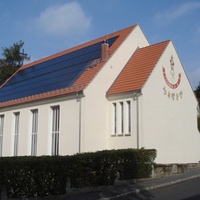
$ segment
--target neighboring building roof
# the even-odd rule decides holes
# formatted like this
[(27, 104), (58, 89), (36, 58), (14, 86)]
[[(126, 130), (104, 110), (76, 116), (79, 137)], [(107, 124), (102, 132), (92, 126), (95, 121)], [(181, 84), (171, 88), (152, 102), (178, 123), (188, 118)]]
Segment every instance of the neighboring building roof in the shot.
[(128, 92), (142, 89), (142, 88), (147, 80), (152, 71), (159, 59), (166, 47), (170, 41), (169, 40), (164, 42), (163, 42), (137, 49), (121, 72), (114, 82), (110, 88), (107, 93), (107, 95), (111, 95)]
[(105, 63), (105, 61), (101, 59), (101, 45), (106, 41), (109, 45), (109, 56), (111, 56), (129, 34), (136, 26), (132, 26), (127, 28), (91, 41), (73, 48), (45, 58), (28, 64), (23, 66), (11, 77), (1, 86), (0, 91), (0, 108), (18, 104), (42, 99), (73, 93), (77, 91), (81, 91), (87, 86), (102, 67)]

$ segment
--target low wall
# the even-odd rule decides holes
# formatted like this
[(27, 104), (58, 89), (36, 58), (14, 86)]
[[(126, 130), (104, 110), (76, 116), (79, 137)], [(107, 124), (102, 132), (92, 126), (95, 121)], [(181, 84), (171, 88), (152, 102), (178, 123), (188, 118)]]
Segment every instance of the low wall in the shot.
[(195, 169), (200, 169), (200, 163), (190, 163), (188, 164), (157, 164), (155, 165), (152, 173), (152, 177), (160, 177), (169, 176), (173, 174), (178, 174), (182, 173)]

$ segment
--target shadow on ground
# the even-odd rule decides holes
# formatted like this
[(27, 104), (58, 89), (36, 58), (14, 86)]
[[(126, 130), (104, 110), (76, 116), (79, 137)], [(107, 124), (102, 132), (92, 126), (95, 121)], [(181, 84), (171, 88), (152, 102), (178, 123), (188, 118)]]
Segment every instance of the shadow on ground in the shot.
[(200, 200), (200, 195), (196, 195), (196, 196), (189, 197), (182, 200)]
[[(77, 192), (69, 192), (66, 194), (53, 196), (45, 197), (40, 197), (30, 198), (30, 200), (66, 200), (64, 199), (71, 200), (108, 200), (111, 196), (112, 198), (111, 199), (121, 200), (126, 199), (126, 200), (137, 199), (151, 199), (153, 198), (152, 194), (148, 191), (144, 190), (144, 187), (140, 186), (140, 184), (133, 183), (135, 184), (123, 184), (112, 186), (96, 188), (86, 190)], [(142, 190), (140, 193), (136, 194), (134, 194), (134, 190), (135, 190), (138, 189)]]

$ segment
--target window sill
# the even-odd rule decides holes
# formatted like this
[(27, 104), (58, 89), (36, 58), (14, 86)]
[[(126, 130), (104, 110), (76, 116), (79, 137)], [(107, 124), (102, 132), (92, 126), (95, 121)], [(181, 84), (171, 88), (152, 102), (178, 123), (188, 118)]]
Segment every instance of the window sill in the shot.
[(118, 135), (114, 134), (111, 134), (111, 137), (116, 137)]

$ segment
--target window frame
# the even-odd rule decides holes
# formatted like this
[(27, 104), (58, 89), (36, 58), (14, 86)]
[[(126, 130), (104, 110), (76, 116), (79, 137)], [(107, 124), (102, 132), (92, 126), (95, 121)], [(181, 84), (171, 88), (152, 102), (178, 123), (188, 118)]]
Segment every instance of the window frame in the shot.
[(52, 113), (52, 121), (51, 134), (52, 138), (51, 147), (51, 155), (54, 156), (60, 155), (59, 154), (59, 140), (60, 118), (60, 107), (58, 104), (57, 106), (53, 106), (51, 107)]
[(116, 135), (117, 133), (117, 103), (115, 102), (113, 103), (112, 104), (112, 117), (113, 121), (112, 119), (113, 123), (112, 127), (113, 131), (112, 129), (112, 135)]
[(20, 112), (15, 112), (14, 115), (14, 149), (13, 154), (14, 156), (18, 156), (19, 144), (19, 128), (20, 116)]
[(131, 131), (132, 128), (131, 123), (132, 119), (131, 112), (132, 108), (131, 110), (132, 105), (131, 107), (131, 101), (129, 100), (126, 101), (127, 109), (127, 130), (126, 135), (130, 135), (132, 130)]
[(111, 136), (130, 136), (132, 131), (132, 100), (130, 99), (125, 99), (121, 100), (116, 100), (111, 102), (112, 109), (111, 118), (112, 125), (111, 132)]
[(5, 118), (4, 114), (2, 115), (0, 115), (0, 157), (2, 157), (3, 153), (3, 139), (4, 125), (4, 118)]
[(31, 156), (37, 156), (37, 151), (38, 135), (38, 109), (33, 109), (32, 111), (31, 109), (32, 118), (32, 122), (31, 126), (32, 124), (31, 131)]
[(124, 133), (124, 121), (125, 123), (124, 118), (124, 102), (122, 101), (119, 102), (120, 108), (120, 131), (119, 135), (123, 135)]

